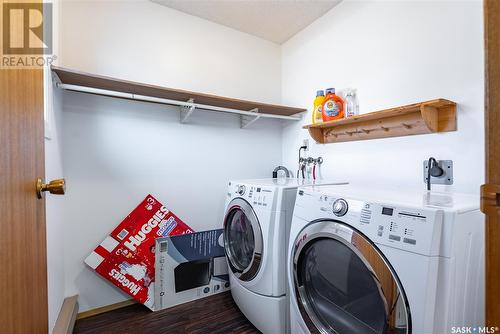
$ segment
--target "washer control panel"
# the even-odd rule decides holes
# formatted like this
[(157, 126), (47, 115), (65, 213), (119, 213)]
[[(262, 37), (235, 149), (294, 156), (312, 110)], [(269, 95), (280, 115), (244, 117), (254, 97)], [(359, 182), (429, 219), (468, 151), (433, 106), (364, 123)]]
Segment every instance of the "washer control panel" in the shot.
[(238, 197), (245, 199), (250, 204), (255, 207), (260, 207), (271, 208), (273, 200), (274, 192), (272, 188), (258, 186), (246, 184), (232, 184), (230, 183), (228, 188), (229, 190), (227, 194), (229, 200)]

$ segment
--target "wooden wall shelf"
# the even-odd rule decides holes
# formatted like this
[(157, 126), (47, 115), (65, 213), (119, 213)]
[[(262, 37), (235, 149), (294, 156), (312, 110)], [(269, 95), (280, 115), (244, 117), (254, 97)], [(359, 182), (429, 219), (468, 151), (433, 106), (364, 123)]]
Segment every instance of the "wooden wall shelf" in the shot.
[(309, 130), (311, 136), (317, 143), (330, 143), (363, 140), (381, 138), (404, 136), (422, 134), (453, 131), (457, 131), (456, 112), (456, 103), (445, 99), (437, 99), (435, 100), (427, 101), (379, 111), (369, 113), (344, 119), (316, 124), (307, 125), (303, 127)]
[(304, 113), (307, 109), (237, 99), (189, 91), (170, 88), (129, 81), (93, 74), (81, 72), (66, 68), (52, 66), (52, 70), (58, 78), (57, 86), (63, 89), (98, 95), (108, 96), (126, 99), (181, 106), (180, 122), (184, 123), (192, 113), (196, 109), (239, 114), (241, 118), (241, 127), (245, 127), (251, 124), (259, 118), (273, 118), (289, 120), (300, 120), (301, 116), (296, 114)]

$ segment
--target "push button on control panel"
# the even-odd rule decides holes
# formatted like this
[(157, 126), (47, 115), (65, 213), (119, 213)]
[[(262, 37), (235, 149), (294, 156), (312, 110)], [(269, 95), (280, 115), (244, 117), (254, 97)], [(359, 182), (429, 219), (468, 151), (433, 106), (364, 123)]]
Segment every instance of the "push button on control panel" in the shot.
[(401, 240), (401, 237), (399, 236), (390, 234), (389, 237), (390, 240), (399, 241)]
[(413, 245), (416, 245), (416, 240), (414, 239), (407, 238), (403, 238), (403, 242), (406, 243)]
[(378, 228), (377, 234), (380, 238), (383, 234), (384, 227), (383, 225), (379, 225)]

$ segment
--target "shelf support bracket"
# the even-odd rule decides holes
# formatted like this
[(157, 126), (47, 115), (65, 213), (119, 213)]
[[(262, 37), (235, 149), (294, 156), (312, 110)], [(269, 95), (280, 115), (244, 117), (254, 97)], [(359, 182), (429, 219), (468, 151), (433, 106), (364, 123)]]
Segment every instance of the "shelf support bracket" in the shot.
[[(258, 120), (261, 116), (259, 115), (254, 116), (244, 115), (240, 115), (240, 128), (242, 129), (246, 128)], [(256, 108), (254, 109), (250, 110), (250, 112), (258, 113), (260, 109)]]
[[(186, 123), (188, 119), (194, 111), (196, 107), (195, 106), (194, 104), (187, 106), (180, 106), (180, 123)], [(188, 103), (194, 103), (194, 99), (192, 98), (191, 98), (186, 102)]]

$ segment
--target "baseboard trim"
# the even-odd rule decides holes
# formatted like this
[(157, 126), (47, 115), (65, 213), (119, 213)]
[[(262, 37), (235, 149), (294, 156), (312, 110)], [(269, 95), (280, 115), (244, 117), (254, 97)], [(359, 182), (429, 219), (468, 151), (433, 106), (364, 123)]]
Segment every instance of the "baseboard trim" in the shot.
[(129, 299), (124, 301), (112, 304), (97, 308), (85, 311), (77, 314), (76, 318), (77, 320), (86, 318), (104, 313), (118, 309), (135, 304), (138, 302), (133, 299)]
[(65, 298), (63, 302), (62, 306), (57, 319), (52, 334), (69, 334), (73, 333), (73, 331), (78, 311), (78, 295), (73, 296)]

